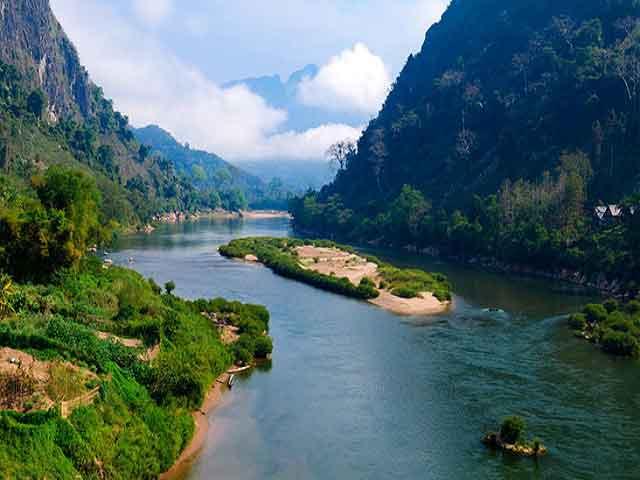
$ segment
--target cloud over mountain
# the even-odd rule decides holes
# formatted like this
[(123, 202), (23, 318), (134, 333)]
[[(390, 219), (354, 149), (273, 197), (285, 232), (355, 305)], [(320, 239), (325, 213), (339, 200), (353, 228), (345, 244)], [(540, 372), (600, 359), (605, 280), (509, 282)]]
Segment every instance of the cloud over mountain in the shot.
[(391, 84), (391, 76), (388, 69), (381, 58), (375, 55), (363, 43), (357, 43), (352, 49), (348, 49), (330, 59), (326, 65), (322, 66), (315, 77), (307, 78), (300, 84), (298, 93), (300, 99), (304, 104), (340, 112), (356, 112), (366, 114), (375, 114), (379, 110), (387, 95)]

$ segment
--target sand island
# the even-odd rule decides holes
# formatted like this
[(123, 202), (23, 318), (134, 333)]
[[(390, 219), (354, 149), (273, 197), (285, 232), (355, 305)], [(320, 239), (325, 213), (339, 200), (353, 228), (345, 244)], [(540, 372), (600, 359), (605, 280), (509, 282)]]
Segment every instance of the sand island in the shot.
[(219, 249), (221, 254), (227, 257), (262, 263), (280, 275), (297, 280), (325, 290), (351, 297), (365, 300), (375, 305), (401, 315), (417, 316), (437, 314), (446, 310), (451, 304), (451, 286), (444, 275), (413, 269), (401, 269), (385, 263), (374, 257), (360, 254), (350, 247), (323, 240), (306, 240), (278, 238), (247, 238), (235, 240)]

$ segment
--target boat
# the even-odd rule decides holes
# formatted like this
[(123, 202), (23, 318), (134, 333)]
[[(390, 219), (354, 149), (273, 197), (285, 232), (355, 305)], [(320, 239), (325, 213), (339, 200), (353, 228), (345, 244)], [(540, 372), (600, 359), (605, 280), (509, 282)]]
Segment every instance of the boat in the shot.
[(235, 383), (235, 379), (236, 379), (235, 375), (231, 374), (233, 375), (230, 375), (227, 382), (227, 386), (231, 389)]

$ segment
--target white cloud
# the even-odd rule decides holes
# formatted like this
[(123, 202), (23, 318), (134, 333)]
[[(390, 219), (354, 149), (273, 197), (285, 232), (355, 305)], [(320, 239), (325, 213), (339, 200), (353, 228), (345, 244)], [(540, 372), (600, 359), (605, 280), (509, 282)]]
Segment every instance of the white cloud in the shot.
[(389, 91), (391, 83), (391, 76), (382, 59), (370, 52), (366, 45), (358, 42), (353, 48), (344, 51), (331, 59), (326, 65), (322, 66), (315, 77), (305, 79), (299, 87), (298, 95), (301, 102), (307, 105), (318, 107), (333, 111), (373, 114), (377, 113), (381, 107)]
[(134, 0), (133, 3), (134, 10), (137, 16), (144, 22), (153, 26), (156, 26), (162, 23), (171, 13), (173, 9), (173, 4), (172, 0)]
[(360, 137), (364, 127), (357, 128), (342, 124), (327, 124), (301, 132), (295, 132), (291, 131), (270, 136), (261, 144), (257, 145), (252, 155), (246, 158), (251, 159), (283, 159), (294, 160), (298, 159), (309, 160), (315, 160), (324, 159), (327, 149), (337, 141), (349, 139), (355, 141)]
[[(79, 51), (82, 61), (87, 67), (93, 80), (104, 89), (106, 96), (114, 99), (116, 108), (129, 116), (134, 125), (159, 124), (181, 141), (189, 142), (192, 146), (216, 153), (230, 160), (273, 158), (304, 159), (321, 159), (330, 144), (346, 137), (357, 138), (361, 130), (342, 125), (327, 125), (301, 133), (279, 132), (287, 117), (286, 112), (269, 107), (262, 98), (252, 93), (244, 85), (224, 90), (212, 82), (198, 69), (179, 59), (159, 43), (151, 32), (145, 32), (117, 14), (117, 10), (99, 0), (51, 0), (54, 11)], [(100, 18), (99, 28), (95, 28), (95, 18)]]

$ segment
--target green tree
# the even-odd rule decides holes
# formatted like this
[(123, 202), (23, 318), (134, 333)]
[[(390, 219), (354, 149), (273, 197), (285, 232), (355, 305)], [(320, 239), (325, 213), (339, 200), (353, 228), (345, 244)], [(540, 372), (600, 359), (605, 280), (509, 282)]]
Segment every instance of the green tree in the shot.
[(168, 295), (172, 295), (173, 292), (176, 288), (176, 286), (175, 282), (171, 281), (169, 281), (165, 283), (165, 289)]
[(73, 226), (71, 240), (77, 252), (78, 258), (82, 256), (89, 245), (96, 242), (102, 233), (98, 211), (98, 207), (102, 201), (94, 179), (87, 174), (81, 171), (59, 166), (52, 166), (47, 171), (43, 180), (34, 179), (34, 185), (41, 202), (48, 209), (62, 211)]
[(517, 444), (523, 440), (526, 427), (525, 421), (520, 416), (512, 416), (505, 418), (501, 425), (500, 432), (500, 437), (502, 441), (508, 444)]
[(42, 118), (43, 115), (47, 107), (47, 99), (45, 93), (39, 89), (35, 89), (27, 98), (27, 110), (37, 118)]

